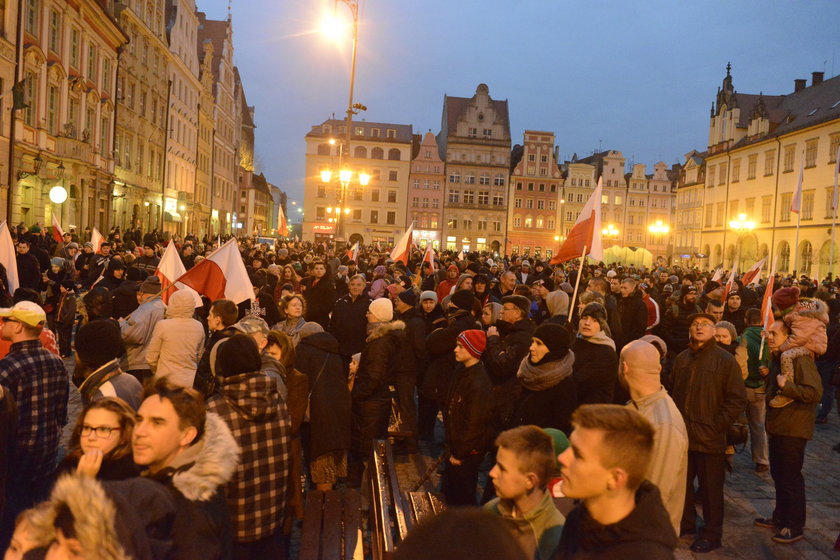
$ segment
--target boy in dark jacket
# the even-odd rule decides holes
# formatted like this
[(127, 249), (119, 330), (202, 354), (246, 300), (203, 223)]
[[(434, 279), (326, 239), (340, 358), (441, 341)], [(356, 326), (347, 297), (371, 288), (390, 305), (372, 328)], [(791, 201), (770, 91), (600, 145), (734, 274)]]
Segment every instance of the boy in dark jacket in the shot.
[(492, 386), (481, 360), (486, 344), (486, 335), (482, 330), (470, 329), (458, 334), (454, 352), (455, 358), (459, 363), (444, 412), (444, 419), (446, 442), (450, 454), (444, 473), (442, 488), (447, 504), (451, 506), (476, 505), (476, 488), (479, 466), (489, 446), (491, 435), (490, 427), (492, 416)]
[(68, 358), (71, 354), (71, 348), (72, 332), (76, 317), (77, 303), (77, 299), (74, 282), (70, 279), (65, 279), (59, 284), (60, 296), (56, 312), (55, 319), (61, 358)]

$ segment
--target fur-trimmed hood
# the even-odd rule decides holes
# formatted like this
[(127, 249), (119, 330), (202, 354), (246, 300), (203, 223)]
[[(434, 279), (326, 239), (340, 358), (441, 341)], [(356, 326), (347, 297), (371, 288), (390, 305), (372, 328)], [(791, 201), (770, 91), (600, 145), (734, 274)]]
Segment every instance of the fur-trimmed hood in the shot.
[(181, 453), (172, 466), (177, 470), (172, 477), (172, 485), (185, 497), (191, 501), (209, 501), (220, 487), (228, 483), (232, 478), (239, 460), (240, 449), (226, 423), (216, 413), (208, 412), (206, 416), (205, 431), (201, 440)]
[(829, 321), (829, 308), (825, 302), (816, 298), (801, 298), (798, 302), (793, 311), (785, 316), (785, 320), (790, 324), (788, 317), (795, 314), (801, 317), (815, 319), (819, 320), (827, 325)]
[(130, 558), (119, 541), (115, 526), (117, 510), (100, 483), (94, 479), (76, 475), (65, 475), (58, 480), (53, 489), (49, 500), (35, 509), (30, 519), (33, 539), (42, 547), (48, 547), (55, 538), (55, 522), (61, 505), (66, 505), (74, 519), (73, 528), (86, 554), (101, 560), (126, 560)]
[(366, 339), (367, 342), (383, 337), (392, 332), (404, 330), (406, 326), (404, 322), (399, 320), (397, 320), (388, 322), (374, 323)]

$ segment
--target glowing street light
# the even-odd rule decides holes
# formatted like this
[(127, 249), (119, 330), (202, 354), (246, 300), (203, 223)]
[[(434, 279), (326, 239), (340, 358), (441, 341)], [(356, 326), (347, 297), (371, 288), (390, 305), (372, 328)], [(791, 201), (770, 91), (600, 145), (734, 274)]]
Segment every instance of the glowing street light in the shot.
[(609, 238), (616, 239), (620, 233), (618, 229), (612, 224), (608, 224), (606, 228), (602, 229), (602, 235)]
[(659, 235), (663, 235), (669, 233), (669, 225), (664, 224), (662, 220), (656, 220), (656, 222), (650, 225), (648, 229), (653, 234)]
[(737, 245), (737, 252), (736, 261), (739, 271), (741, 268), (741, 261), (742, 239), (743, 234), (751, 232), (755, 227), (755, 222), (749, 219), (747, 215), (741, 212), (736, 219), (730, 221), (729, 226), (738, 234)]
[(321, 181), (325, 183), (329, 183), (332, 177), (332, 172), (327, 169), (320, 171)]

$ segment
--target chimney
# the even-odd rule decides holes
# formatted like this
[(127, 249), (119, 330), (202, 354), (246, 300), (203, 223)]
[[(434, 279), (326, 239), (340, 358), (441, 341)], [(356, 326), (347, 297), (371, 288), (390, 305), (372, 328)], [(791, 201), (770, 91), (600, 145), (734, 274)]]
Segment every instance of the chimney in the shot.
[(812, 86), (814, 86), (818, 85), (823, 82), (824, 76), (824, 72), (812, 72)]
[(795, 79), (794, 82), (795, 86), (794, 93), (796, 93), (806, 88), (807, 86), (807, 80), (805, 79)]

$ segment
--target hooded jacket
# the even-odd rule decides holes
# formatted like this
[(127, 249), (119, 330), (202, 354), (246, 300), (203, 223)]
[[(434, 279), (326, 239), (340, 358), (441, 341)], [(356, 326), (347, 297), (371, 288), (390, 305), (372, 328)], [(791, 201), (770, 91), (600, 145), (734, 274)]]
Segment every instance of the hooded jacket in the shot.
[(533, 321), (526, 318), (511, 324), (500, 320), (495, 324), (500, 335), (487, 337), (486, 348), (482, 356), (487, 372), (493, 384), (494, 400), (497, 428), (510, 420), (519, 392), (519, 384), (516, 377), (521, 361), (528, 356), (531, 339), (535, 326)]
[(405, 344), (398, 338), (405, 336), (405, 323), (397, 320), (389, 322), (375, 323), (366, 340), (366, 346), (362, 353), (354, 386), (351, 394), (353, 402), (363, 401), (367, 399), (390, 399), (389, 385), (394, 379), (401, 360), (406, 359), (399, 355), (398, 349), (405, 348)]
[(454, 373), (454, 378), (446, 404), (443, 408), (445, 439), (452, 456), (461, 460), (471, 455), (482, 455), (490, 448), (494, 432), (494, 423), (493, 388), (483, 364), (480, 360), (473, 366), (466, 368), (459, 364)]
[(204, 434), (200, 440), (180, 453), (171, 465), (148, 477), (168, 487), (176, 503), (176, 511), (173, 523), (173, 560), (215, 560), (229, 558), (233, 536), (232, 524), (225, 496), (225, 487), (231, 480), (236, 472), (240, 450), (234, 437), (223, 419), (213, 412), (207, 412)]
[(84, 406), (104, 397), (114, 397), (122, 399), (136, 412), (142, 401), (143, 388), (137, 378), (129, 374), (124, 373), (120, 368), (118, 359), (114, 359), (98, 368), (86, 377), (78, 389)]
[(604, 560), (612, 559), (621, 560), (634, 558), (648, 560), (656, 560), (673, 559), (677, 542), (677, 538), (666, 511), (663, 507), (658, 489), (648, 481), (644, 481), (636, 492), (635, 507), (629, 515), (617, 523), (605, 526), (593, 519), (583, 503), (575, 507), (568, 515), (559, 544), (553, 556), (554, 560), (574, 559), (579, 560), (599, 559)]
[(120, 320), (120, 327), (127, 357), (127, 370), (148, 370), (149, 366), (146, 359), (147, 348), (156, 324), (164, 318), (166, 306), (159, 296), (145, 302), (136, 309), (127, 320)]
[(146, 360), (148, 365), (155, 373), (155, 378), (166, 377), (173, 383), (185, 387), (193, 387), (194, 379), (199, 360), (204, 350), (204, 328), (200, 322), (192, 318), (195, 310), (195, 301), (190, 290), (178, 290), (170, 297), (164, 320), (156, 324), (147, 348)]
[(436, 329), (426, 337), (426, 347), (428, 359), (428, 365), (419, 391), (426, 397), (435, 400), (441, 407), (446, 402), (457, 365), (453, 352), (456, 346), (457, 337), (462, 331), (477, 328), (477, 324), (472, 314), (466, 310), (457, 310), (448, 317), (446, 326)]
[(220, 379), (217, 393), (210, 397), (207, 402), (208, 411), (217, 413), (229, 427), (241, 450), (240, 460), (232, 479), (227, 485), (227, 502), (233, 519), (235, 540), (239, 542), (251, 542), (273, 535), (283, 524), (290, 460), (290, 422), (287, 407), (277, 390), (274, 380), (260, 371), (235, 375)]
[(550, 492), (545, 491), (542, 499), (536, 508), (520, 516), (513, 516), (513, 501), (496, 497), (484, 505), (484, 509), (496, 514), (505, 521), (512, 534), (520, 546), (526, 553), (527, 558), (538, 560), (549, 560), (555, 549), (563, 531), (565, 520), (564, 516), (557, 510)]
[(575, 338), (572, 348), (575, 355), (575, 360), (573, 366), (573, 374), (577, 387), (578, 404), (612, 403), (617, 380), (618, 358), (614, 344), (601, 330), (599, 335), (587, 338), (579, 336)]
[(745, 386), (754, 389), (764, 386), (764, 379), (757, 368), (762, 365), (768, 365), (770, 360), (770, 351), (766, 347), (761, 360), (758, 358), (763, 340), (761, 333), (763, 329), (761, 326), (747, 326), (739, 339), (739, 346), (746, 351), (736, 351), (735, 356), (742, 371), (742, 376), (745, 381)]

